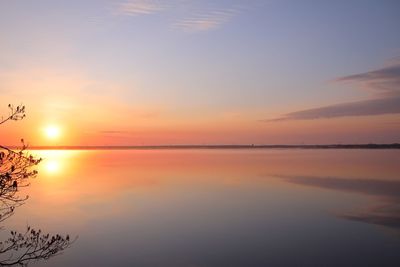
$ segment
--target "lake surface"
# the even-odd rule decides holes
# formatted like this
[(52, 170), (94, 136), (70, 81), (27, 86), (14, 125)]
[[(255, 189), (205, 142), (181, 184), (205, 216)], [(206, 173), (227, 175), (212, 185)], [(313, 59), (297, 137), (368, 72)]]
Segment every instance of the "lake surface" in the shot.
[[(39, 165), (39, 174), (21, 194), (30, 194), (29, 200), (16, 210), (16, 214), (2, 223), (5, 230), (24, 230), (28, 224), (47, 232), (79, 236), (78, 240), (60, 256), (35, 263), (29, 266), (184, 266), (190, 267), (205, 266), (400, 266), (400, 150), (309, 150), (293, 149), (251, 150), (152, 150), (32, 151), (37, 155), (46, 159)], [(1, 231), (1, 237), (6, 237), (9, 231)]]

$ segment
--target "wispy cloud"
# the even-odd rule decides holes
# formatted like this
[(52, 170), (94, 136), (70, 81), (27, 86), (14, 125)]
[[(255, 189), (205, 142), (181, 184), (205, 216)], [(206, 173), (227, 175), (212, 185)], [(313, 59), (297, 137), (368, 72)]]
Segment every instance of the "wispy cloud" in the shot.
[(216, 1), (211, 5), (201, 1), (189, 0), (128, 0), (119, 3), (116, 7), (116, 13), (120, 15), (136, 16), (139, 15), (150, 15), (162, 12), (169, 12), (169, 15), (173, 17), (170, 20), (170, 25), (172, 28), (186, 32), (195, 32), (206, 31), (218, 28), (232, 19), (236, 15), (245, 9), (243, 6), (232, 3), (228, 4)]
[(364, 84), (367, 87), (374, 90), (378, 90), (391, 95), (395, 94), (396, 95), (400, 95), (400, 61), (395, 64), (387, 67), (372, 71), (343, 77), (336, 79), (336, 81), (341, 82), (355, 82)]
[(101, 130), (103, 131), (99, 131), (99, 133), (104, 134), (128, 134), (132, 133), (128, 131), (114, 130)]
[(184, 18), (177, 21), (173, 26), (178, 29), (182, 30), (186, 32), (191, 32), (206, 31), (218, 28), (219, 27), (229, 21), (234, 15), (238, 13), (238, 9), (229, 9), (225, 10), (221, 9), (219, 10), (211, 10), (198, 13)]
[(400, 113), (400, 64), (399, 62), (393, 65), (379, 69), (363, 73), (341, 77), (335, 80), (335, 82), (349, 82), (354, 83), (363, 89), (372, 90), (374, 96), (370, 99), (358, 101), (341, 103), (333, 105), (326, 106), (297, 111), (285, 114), (278, 118), (266, 121), (299, 120), (303, 120), (325, 118), (331, 118), (349, 116), (367, 116), (372, 115), (395, 114)]
[(117, 11), (119, 14), (130, 15), (143, 15), (150, 14), (162, 11), (168, 7), (167, 2), (163, 1), (149, 0), (130, 0), (118, 4), (117, 7)]
[(386, 97), (367, 100), (351, 102), (315, 108), (288, 113), (281, 117), (267, 121), (297, 120), (307, 120), (311, 119), (332, 118), (350, 116), (365, 116), (374, 115), (393, 114), (400, 113), (400, 96), (395, 97)]
[(99, 130), (101, 131), (97, 131), (97, 133), (103, 136), (111, 137), (115, 137), (119, 138), (124, 137), (133, 137), (137, 135), (137, 133), (133, 131), (123, 130)]

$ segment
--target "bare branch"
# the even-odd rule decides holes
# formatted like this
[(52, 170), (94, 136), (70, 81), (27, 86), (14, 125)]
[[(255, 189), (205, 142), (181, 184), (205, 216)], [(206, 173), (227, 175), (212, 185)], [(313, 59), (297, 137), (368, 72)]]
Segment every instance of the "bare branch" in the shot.
[(18, 233), (14, 231), (11, 231), (11, 237), (5, 241), (0, 243), (0, 254), (6, 255), (6, 260), (0, 261), (0, 266), (26, 265), (31, 261), (35, 261), (43, 259), (48, 259), (53, 256), (60, 254), (64, 250), (72, 245), (76, 241), (77, 237), (72, 240), (70, 239), (69, 235), (62, 236), (58, 234), (54, 235), (47, 234), (43, 234), (41, 230), (30, 229), (29, 225), (24, 233)]
[[(29, 196), (21, 196), (18, 192), (19, 188), (29, 186), (30, 179), (36, 177), (38, 172), (32, 168), (39, 164), (42, 159), (34, 157), (26, 151), (27, 146), (22, 138), (21, 141), (21, 149), (16, 151), (0, 145), (0, 223), (13, 215), (16, 208), (24, 204)], [(69, 247), (76, 239), (70, 240), (69, 234), (65, 236), (45, 234), (40, 230), (36, 231), (28, 226), (24, 233), (18, 233), (11, 230), (11, 237), (5, 241), (0, 242), (0, 266), (7, 266), (18, 265), (26, 266), (29, 262), (43, 259), (46, 260), (53, 256), (60, 254), (65, 249)], [(11, 120), (22, 120), (25, 116), (25, 107), (20, 105), (15, 108), (11, 105), (8, 105), (10, 112), (6, 118), (1, 117), (0, 121), (0, 125)]]
[(9, 115), (5, 118), (1, 117), (0, 121), (0, 125), (10, 120), (20, 120), (24, 118), (25, 118), (25, 106), (21, 105), (19, 105), (15, 107), (13, 105), (9, 104), (8, 107), (10, 110)]

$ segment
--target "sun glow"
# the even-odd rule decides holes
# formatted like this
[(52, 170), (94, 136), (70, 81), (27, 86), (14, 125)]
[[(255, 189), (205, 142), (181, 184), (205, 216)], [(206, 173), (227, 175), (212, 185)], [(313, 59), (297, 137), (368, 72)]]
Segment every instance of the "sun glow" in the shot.
[(47, 172), (50, 173), (55, 173), (59, 171), (60, 170), (60, 166), (59, 162), (55, 160), (50, 160), (52, 161), (48, 161), (45, 166)]
[(61, 175), (65, 175), (69, 172), (74, 171), (75, 167), (79, 165), (75, 159), (77, 157), (82, 153), (81, 151), (69, 150), (39, 150), (35, 152), (34, 156), (44, 160), (39, 165), (39, 173), (44, 177), (48, 177), (48, 178), (57, 176)]
[(60, 135), (60, 128), (58, 126), (52, 125), (48, 125), (50, 126), (47, 126), (44, 130), (46, 137), (50, 139), (57, 139)]

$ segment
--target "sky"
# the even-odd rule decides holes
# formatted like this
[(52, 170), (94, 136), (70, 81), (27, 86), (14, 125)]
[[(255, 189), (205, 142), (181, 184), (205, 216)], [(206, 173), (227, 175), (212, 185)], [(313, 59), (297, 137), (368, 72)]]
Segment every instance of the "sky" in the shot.
[[(6, 117), (8, 103), (26, 105), (26, 118), (20, 122), (12, 121), (0, 126), (0, 139), (2, 144), (14, 145), (23, 137), (31, 145), (160, 145), (183, 144), (314, 144), (341, 143), (400, 143), (400, 2), (395, 0), (367, 1), (324, 1), (254, 0), (250, 1), (156, 0), (0, 0), (0, 114)], [(45, 133), (50, 125), (60, 133), (54, 138)]]

